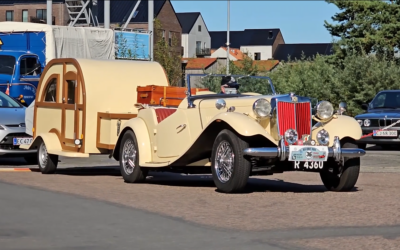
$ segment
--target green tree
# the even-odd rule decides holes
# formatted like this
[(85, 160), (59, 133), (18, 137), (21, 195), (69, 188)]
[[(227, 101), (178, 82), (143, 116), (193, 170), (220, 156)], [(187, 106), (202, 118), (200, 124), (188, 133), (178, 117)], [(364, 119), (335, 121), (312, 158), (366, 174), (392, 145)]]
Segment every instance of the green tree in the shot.
[(168, 77), (171, 86), (177, 86), (180, 82), (182, 78), (181, 59), (181, 48), (178, 46), (180, 38), (173, 32), (171, 32), (172, 36), (170, 43), (167, 37), (163, 38), (163, 28), (161, 22), (157, 19), (155, 19), (154, 26), (154, 31), (155, 35), (154, 37), (155, 41), (154, 52), (154, 60), (160, 63), (164, 68)]
[(336, 0), (326, 0), (326, 2), (336, 5), (341, 12), (335, 14), (332, 18), (337, 24), (331, 24), (326, 21), (324, 25), (333, 37), (337, 37), (336, 55), (342, 59), (347, 56), (349, 52), (361, 54), (364, 52), (368, 54), (372, 52), (380, 57), (385, 56), (393, 57), (393, 54), (398, 50), (400, 42), (400, 22), (398, 21), (400, 17), (400, 8), (399, 1), (392, 2), (380, 0), (358, 1)]

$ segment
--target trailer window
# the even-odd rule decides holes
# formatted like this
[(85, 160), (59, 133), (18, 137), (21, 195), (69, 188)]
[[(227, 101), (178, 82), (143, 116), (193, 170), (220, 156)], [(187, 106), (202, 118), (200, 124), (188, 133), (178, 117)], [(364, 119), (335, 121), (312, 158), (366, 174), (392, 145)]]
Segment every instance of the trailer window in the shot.
[(68, 97), (68, 102), (66, 103), (71, 104), (75, 104), (75, 87), (76, 81), (74, 80), (67, 80), (68, 86), (67, 85), (68, 91), (67, 89), (68, 94), (67, 99)]
[(20, 74), (23, 75), (36, 75), (35, 66), (37, 62), (37, 59), (34, 57), (26, 57), (21, 60)]
[(13, 75), (14, 69), (14, 68), (16, 61), (15, 57), (6, 55), (0, 55), (0, 74), (11, 75)]
[(57, 84), (57, 79), (55, 78), (53, 78), (49, 83), (47, 86), (46, 92), (44, 100), (46, 102), (56, 102)]

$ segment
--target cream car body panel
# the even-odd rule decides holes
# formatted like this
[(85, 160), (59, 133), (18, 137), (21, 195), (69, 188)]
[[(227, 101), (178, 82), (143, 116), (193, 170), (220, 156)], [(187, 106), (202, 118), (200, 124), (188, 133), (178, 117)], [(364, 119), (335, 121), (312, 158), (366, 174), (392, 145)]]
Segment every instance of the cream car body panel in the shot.
[[(348, 137), (354, 140), (359, 140), (362, 136), (362, 130), (357, 121), (353, 118), (348, 116), (342, 115), (338, 115), (328, 122), (324, 123), (319, 122), (314, 125), (315, 128), (312, 133), (312, 138), (316, 141), (316, 136), (319, 131), (323, 129), (327, 130), (331, 136), (337, 136), (341, 139)], [(330, 140), (329, 146), (333, 146), (333, 140)]]
[(150, 140), (148, 126), (147, 128), (146, 124), (142, 118), (133, 118), (123, 124), (121, 128), (122, 133), (127, 130), (132, 130), (135, 134), (137, 141), (139, 152), (139, 164), (143, 165), (147, 162), (151, 162), (152, 160), (152, 152), (151, 148), (152, 144)]

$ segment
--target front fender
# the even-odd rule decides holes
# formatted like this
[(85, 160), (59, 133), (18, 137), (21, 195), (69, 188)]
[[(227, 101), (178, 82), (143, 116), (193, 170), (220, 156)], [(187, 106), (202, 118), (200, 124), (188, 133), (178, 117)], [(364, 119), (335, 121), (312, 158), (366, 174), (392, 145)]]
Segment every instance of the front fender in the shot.
[(312, 132), (312, 138), (316, 141), (316, 135), (320, 130), (324, 129), (329, 132), (330, 137), (330, 141), (329, 146), (333, 146), (333, 140), (334, 136), (338, 136), (340, 140), (346, 137), (351, 138), (355, 140), (359, 140), (362, 136), (362, 130), (360, 126), (356, 120), (352, 117), (343, 115), (339, 115), (327, 123), (323, 124), (319, 122), (313, 126), (316, 128)]
[(251, 118), (246, 115), (240, 113), (230, 112), (223, 112), (225, 113), (220, 113), (213, 117), (209, 123), (206, 128), (215, 122), (219, 122), (223, 121), (233, 128), (237, 133), (243, 136), (247, 137), (257, 135), (261, 135), (265, 137), (274, 144), (278, 145), (278, 142), (269, 134), (267, 132), (257, 121)]
[(146, 124), (141, 118), (137, 117), (129, 120), (122, 125), (121, 129), (121, 133), (119, 134), (117, 142), (109, 158), (113, 157), (115, 160), (119, 161), (119, 155), (120, 145), (123, 135), (124, 137), (125, 132), (129, 130), (133, 131), (136, 137), (137, 142), (139, 151), (139, 165), (143, 165), (146, 162), (151, 162), (152, 158), (151, 151), (151, 146), (149, 134)]

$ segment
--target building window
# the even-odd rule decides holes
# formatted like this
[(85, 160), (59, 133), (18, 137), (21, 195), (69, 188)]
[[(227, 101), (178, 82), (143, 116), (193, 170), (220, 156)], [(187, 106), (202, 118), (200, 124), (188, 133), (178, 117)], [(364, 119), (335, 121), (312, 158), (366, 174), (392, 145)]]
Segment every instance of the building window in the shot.
[(162, 33), (162, 37), (165, 41), (165, 30), (163, 30)]
[(28, 22), (28, 10), (22, 10), (22, 22)]
[(172, 33), (173, 32), (169, 31), (169, 46), (172, 46)]
[(254, 54), (254, 60), (261, 60), (261, 53), (258, 52)]
[(201, 25), (198, 25), (198, 31), (201, 32)]
[(14, 21), (14, 14), (13, 16), (14, 12), (12, 11), (6, 11), (6, 21)]
[(45, 9), (39, 9), (37, 10), (36, 11), (36, 18), (43, 20), (47, 20), (47, 10)]

